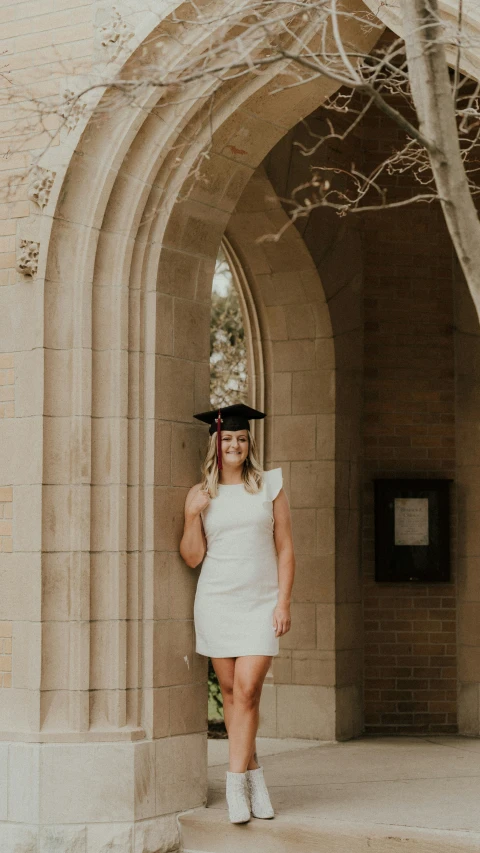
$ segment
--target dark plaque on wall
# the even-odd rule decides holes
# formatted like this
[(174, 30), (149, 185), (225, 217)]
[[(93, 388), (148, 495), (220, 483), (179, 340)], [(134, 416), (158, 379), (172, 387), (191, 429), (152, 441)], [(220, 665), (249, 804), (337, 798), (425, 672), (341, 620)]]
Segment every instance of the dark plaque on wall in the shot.
[(375, 479), (375, 580), (381, 582), (444, 582), (450, 580), (450, 542), (449, 487), (450, 479)]

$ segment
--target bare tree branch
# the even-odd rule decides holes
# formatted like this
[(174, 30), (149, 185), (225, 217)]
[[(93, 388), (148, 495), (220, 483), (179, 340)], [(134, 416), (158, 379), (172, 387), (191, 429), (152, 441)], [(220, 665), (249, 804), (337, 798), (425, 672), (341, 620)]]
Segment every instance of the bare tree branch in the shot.
[(451, 87), (444, 47), (442, 43), (442, 24), (440, 19), (437, 0), (402, 0), (404, 30), (412, 95), (421, 127), (429, 138), (437, 140), (437, 152), (429, 151), (431, 166), (448, 228), (480, 318), (480, 223), (470, 190), (461, 153)]
[[(369, 33), (370, 42), (385, 29), (379, 20), (365, 7), (355, 11), (338, 0), (230, 0), (203, 8), (192, 0), (182, 5), (182, 15), (173, 11), (120, 73), (109, 74), (107, 67), (57, 96), (24, 92), (8, 69), (0, 69), (0, 79), (4, 79), (0, 107), (15, 107), (16, 114), (26, 118), (13, 126), (8, 156), (24, 150), (26, 136), (41, 133), (46, 141), (32, 157), (32, 170), (40, 164), (44, 152), (72, 127), (80, 114), (101, 121), (103, 115), (121, 106), (150, 111), (152, 93), (160, 92), (155, 113), (161, 121), (162, 107), (199, 102), (209, 138), (190, 171), (190, 187), (203, 179), (203, 165), (210, 155), (219, 94), (224, 90), (265, 81), (272, 93), (304, 87), (327, 77), (337, 90), (322, 107), (323, 129), (299, 145), (303, 156), (311, 158), (310, 179), (301, 183), (284, 201), (292, 223), (320, 207), (328, 207), (343, 216), (439, 200), (480, 316), (480, 227), (473, 200), (480, 194), (480, 84), (473, 85), (461, 72), (463, 56), (480, 48), (480, 39), (464, 26), (463, 0), (460, 1), (457, 21), (441, 21), (437, 0), (401, 0), (405, 40), (388, 34), (363, 54), (350, 31)], [(369, 171), (352, 162), (350, 168), (321, 162), (324, 152), (361, 134), (362, 121), (370, 109), (378, 109), (401, 131), (389, 151)], [(420, 189), (392, 192), (392, 176), (410, 173)], [(447, 54), (454, 59), (451, 81), (447, 63)], [(17, 174), (9, 176), (13, 188), (22, 177)]]

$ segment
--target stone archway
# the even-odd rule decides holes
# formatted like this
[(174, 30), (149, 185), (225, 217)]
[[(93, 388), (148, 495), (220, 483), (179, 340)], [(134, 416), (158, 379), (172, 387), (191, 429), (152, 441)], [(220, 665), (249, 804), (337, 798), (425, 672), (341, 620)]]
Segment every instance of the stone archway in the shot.
[[(77, 832), (98, 832), (127, 850), (134, 831), (136, 850), (148, 850), (147, 837), (175, 836), (174, 813), (206, 802), (206, 661), (194, 654), (191, 606), (196, 578), (177, 557), (185, 493), (197, 474), (205, 433), (192, 422), (192, 412), (208, 407), (208, 333), (211, 278), (219, 243), (245, 186), (266, 153), (285, 132), (332, 91), (332, 83), (319, 81), (292, 92), (272, 94), (279, 81), (266, 78), (220, 91), (214, 116), (205, 114), (198, 102), (158, 107), (154, 97), (140, 106), (93, 120), (63, 141), (64, 175), (60, 171), (41, 225), (42, 253), (38, 286), (44, 305), (44, 325), (38, 336), (44, 392), (42, 414), (35, 426), (42, 462), (37, 484), (16, 496), (16, 511), (25, 516), (34, 505), (41, 523), (31, 531), (27, 549), (42, 562), (29, 624), (18, 622), (15, 684), (3, 708), (3, 731), (29, 743), (11, 744), (13, 765), (32, 767), (24, 780), (25, 802), (37, 804), (27, 817), (20, 803), (12, 818), (21, 837), (24, 823), (64, 826), (64, 839)], [(294, 500), (305, 543), (305, 584), (310, 577), (308, 513), (333, 509), (333, 481), (328, 479), (329, 505), (318, 506), (319, 464), (325, 459), (317, 419), (333, 412), (301, 411), (278, 415), (267, 460), (308, 465), (296, 487), (292, 469), (291, 493), (309, 488), (313, 497), (307, 506)], [(311, 375), (298, 380), (297, 399), (315, 387), (311, 341), (326, 335), (304, 336), (312, 318), (301, 310), (295, 321), (299, 338), (271, 340), (275, 373), (286, 374), (290, 364)], [(285, 696), (283, 725), (276, 719), (277, 733), (293, 731), (291, 695), (300, 687), (306, 704), (305, 735), (318, 734), (318, 710), (328, 691), (331, 697), (324, 731), (335, 734), (335, 687), (316, 682), (276, 686), (275, 691)], [(205, 183), (190, 187), (189, 171), (210, 135), (212, 121), (214, 132)], [(303, 668), (311, 673), (317, 665), (310, 635), (297, 638), (297, 651), (306, 652)], [(295, 458), (300, 424), (313, 458)], [(299, 602), (311, 624), (318, 600)], [(368, 50), (368, 36), (360, 30), (352, 38)], [(328, 579), (330, 609), (335, 600), (331, 574)], [(277, 382), (277, 400), (285, 394), (285, 379)], [(333, 566), (332, 554), (324, 554), (324, 566)], [(300, 419), (296, 425), (280, 425), (289, 417)], [(357, 728), (351, 723), (342, 730), (346, 736)], [(332, 430), (324, 452), (332, 452)], [(307, 270), (304, 287), (313, 286)]]

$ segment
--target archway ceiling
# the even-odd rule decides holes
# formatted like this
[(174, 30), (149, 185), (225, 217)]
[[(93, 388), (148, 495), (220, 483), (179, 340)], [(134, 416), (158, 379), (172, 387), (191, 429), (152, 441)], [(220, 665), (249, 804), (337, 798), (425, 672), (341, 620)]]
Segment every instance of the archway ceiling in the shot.
[[(185, 179), (191, 165), (185, 149), (196, 156), (212, 137), (214, 154), (253, 170), (277, 140), (337, 88), (336, 82), (321, 79), (289, 91), (281, 91), (283, 80), (284, 68), (278, 67), (254, 80), (240, 80), (220, 85), (204, 80), (190, 94), (189, 103), (166, 103), (166, 99), (155, 109), (160, 100), (158, 92), (150, 93), (143, 103), (117, 111), (114, 116), (103, 115), (97, 128), (95, 114), (74, 145), (74, 138), (68, 140), (72, 166), (82, 177), (96, 172), (94, 180), (80, 192), (78, 182), (70, 181), (69, 192), (61, 194), (55, 217), (96, 227), (103, 221), (104, 204), (110, 196), (119, 169), (145, 183), (164, 187), (166, 182), (158, 177), (160, 165), (170, 163), (170, 168), (161, 170)], [(363, 34), (360, 25), (349, 23), (348, 41), (366, 51), (370, 50), (378, 37), (378, 32)], [(145, 141), (148, 137), (155, 138), (156, 158)], [(248, 144), (247, 137), (253, 134), (257, 137), (255, 145)], [(78, 203), (86, 189), (88, 194), (84, 199), (88, 204)], [(138, 150), (143, 141), (143, 158), (138, 157)], [(197, 42), (191, 49), (197, 55), (200, 47)], [(178, 53), (178, 42), (171, 47), (174, 55)], [(154, 43), (156, 33), (151, 33), (149, 40), (150, 45)], [(214, 109), (208, 99), (215, 93)], [(157, 126), (152, 130), (153, 116)], [(352, 8), (359, 5), (351, 0)], [(128, 74), (128, 62), (124, 69)]]

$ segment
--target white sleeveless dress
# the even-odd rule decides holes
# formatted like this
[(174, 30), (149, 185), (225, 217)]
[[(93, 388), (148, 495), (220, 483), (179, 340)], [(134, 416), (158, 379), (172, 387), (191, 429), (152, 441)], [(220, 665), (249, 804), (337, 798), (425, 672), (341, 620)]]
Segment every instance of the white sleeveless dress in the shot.
[(212, 657), (234, 657), (248, 655), (277, 655), (279, 651), (279, 638), (274, 634), (273, 615), (278, 599), (278, 581), (277, 558), (273, 535), (273, 502), (282, 487), (282, 469), (278, 468), (263, 473), (263, 488), (255, 495), (248, 493), (242, 484), (232, 485), (218, 485), (219, 493), (201, 514), (207, 542), (207, 550), (198, 580), (194, 604), (194, 621), (197, 653)]

